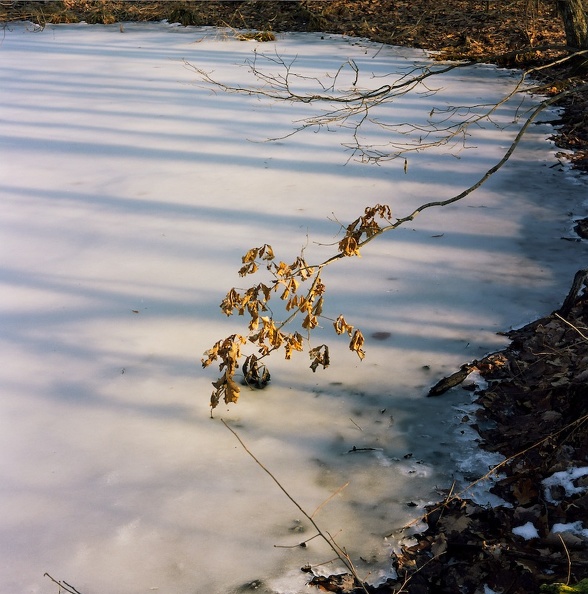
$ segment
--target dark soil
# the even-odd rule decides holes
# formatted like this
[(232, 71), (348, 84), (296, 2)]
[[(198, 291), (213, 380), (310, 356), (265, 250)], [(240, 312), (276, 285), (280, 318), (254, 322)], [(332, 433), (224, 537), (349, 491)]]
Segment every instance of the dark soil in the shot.
[[(449, 384), (461, 382), (467, 371), (477, 368), (490, 385), (478, 395), (479, 417), (471, 420), (478, 429), (485, 448), (507, 456), (493, 490), (512, 507), (485, 508), (453, 496), (427, 509), (428, 530), (417, 536), (418, 542), (393, 560), (400, 578), (369, 592), (422, 594), (433, 593), (484, 594), (484, 583), (497, 592), (524, 594), (538, 593), (542, 584), (557, 582), (573, 584), (588, 576), (588, 540), (565, 533), (560, 537), (549, 532), (554, 523), (583, 522), (588, 529), (588, 475), (577, 479), (574, 494), (543, 486), (541, 481), (559, 471), (588, 466), (588, 298), (581, 282), (562, 310), (508, 334), (513, 343), (504, 351), (467, 365)], [(187, 25), (211, 25), (263, 31), (318, 31), (370, 38), (375, 41), (437, 50), (442, 58), (482, 60), (525, 68), (541, 64), (562, 52), (538, 50), (539, 46), (563, 44), (564, 36), (553, 3), (540, 0), (501, 0), (432, 2), (428, 0), (372, 0), (201, 2), (132, 2), (67, 0), (63, 2), (0, 2), (0, 23), (26, 18), (40, 24), (84, 20), (91, 23), (165, 19)], [(564, 108), (554, 140), (575, 168), (588, 172), (588, 94), (585, 90), (567, 97), (560, 105)], [(566, 88), (578, 88), (587, 81), (586, 72), (564, 67), (547, 69), (542, 80), (546, 94), (554, 94)], [(312, 582), (321, 590), (333, 592), (364, 592), (348, 577), (313, 578)], [(514, 535), (511, 528), (533, 522), (539, 537), (528, 540)], [(579, 239), (588, 237), (588, 221), (577, 221)], [(562, 301), (568, 289), (562, 286)]]

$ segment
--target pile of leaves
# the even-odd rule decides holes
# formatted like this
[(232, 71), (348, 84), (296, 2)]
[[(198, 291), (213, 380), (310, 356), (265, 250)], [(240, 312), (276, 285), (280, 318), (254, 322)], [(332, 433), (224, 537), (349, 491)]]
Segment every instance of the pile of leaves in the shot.
[(365, 37), (378, 42), (447, 51), (456, 57), (491, 51), (502, 52), (531, 44), (562, 42), (563, 38), (553, 2), (520, 0), (453, 0), (449, 3), (434, 3), (423, 0), (303, 0), (290, 2), (255, 0), (221, 2), (215, 1), (152, 1), (132, 2), (120, 0), (58, 0), (44, 3), (25, 1), (2, 2), (0, 6), (0, 21), (28, 19), (40, 24), (81, 21), (109, 24), (126, 21), (147, 21), (166, 20), (184, 25), (228, 26), (238, 28), (278, 31), (315, 31)]
[[(569, 160), (574, 168), (584, 172), (588, 172), (588, 92), (574, 94), (562, 102), (563, 113), (558, 131), (552, 138), (558, 147), (565, 149), (565, 152), (561, 152), (556, 156)], [(572, 84), (580, 85), (586, 80), (586, 76), (574, 78)], [(586, 238), (587, 233), (580, 233), (581, 237)]]

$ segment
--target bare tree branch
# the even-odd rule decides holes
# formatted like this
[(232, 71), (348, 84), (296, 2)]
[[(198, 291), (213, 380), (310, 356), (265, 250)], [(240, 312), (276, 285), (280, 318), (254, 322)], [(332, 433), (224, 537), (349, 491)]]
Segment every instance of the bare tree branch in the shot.
[[(260, 361), (282, 347), (288, 360), (295, 351), (304, 351), (305, 340), (299, 332), (286, 330), (298, 316), (302, 317), (301, 327), (306, 333), (306, 341), (313, 371), (330, 364), (329, 347), (324, 344), (311, 348), (309, 338), (321, 319), (329, 319), (323, 313), (326, 288), (321, 275), (326, 267), (341, 259), (360, 255), (361, 250), (374, 239), (413, 220), (425, 210), (449, 205), (462, 200), (474, 192), (507, 163), (530, 126), (545, 109), (571, 94), (588, 90), (588, 83), (578, 87), (566, 89), (542, 101), (528, 113), (516, 136), (498, 162), (484, 173), (476, 182), (453, 197), (420, 205), (407, 215), (393, 220), (390, 207), (384, 204), (367, 207), (362, 215), (346, 226), (342, 225), (343, 237), (338, 243), (337, 252), (318, 264), (308, 264), (304, 258), (304, 252), (291, 264), (276, 260), (272, 248), (268, 244), (249, 250), (242, 259), (241, 277), (256, 273), (263, 266), (268, 272), (271, 280), (248, 287), (243, 294), (232, 288), (220, 305), (226, 316), (235, 313), (249, 316), (249, 336), (235, 334), (219, 341), (206, 352), (201, 364), (205, 367), (220, 359), (219, 369), (224, 374), (215, 382), (211, 400), (213, 410), (223, 397), (226, 403), (238, 401), (240, 390), (234, 379), (241, 357), (245, 359), (243, 369), (247, 384), (261, 386), (269, 382), (269, 372)], [(358, 131), (365, 120), (371, 119), (370, 110), (402, 94), (422, 88), (428, 93), (435, 92), (423, 82), (433, 76), (473, 63), (452, 64), (438, 69), (429, 66), (412, 69), (391, 84), (381, 86), (372, 91), (357, 90), (336, 94), (336, 82), (344, 67), (350, 66), (357, 82), (358, 68), (349, 60), (333, 75), (331, 84), (319, 82), (323, 93), (297, 94), (292, 85), (300, 80), (317, 81), (292, 72), (294, 61), (287, 63), (279, 56), (269, 56), (270, 62), (285, 68), (283, 73), (268, 75), (258, 69), (256, 53), (251, 66), (252, 72), (265, 86), (255, 89), (226, 86), (213, 80), (208, 74), (196, 68), (205, 81), (226, 91), (244, 93), (303, 103), (334, 101), (344, 106), (305, 121), (300, 129), (335, 122), (346, 124), (351, 115), (360, 115), (359, 121), (354, 124), (355, 149), (368, 159), (393, 158), (411, 150), (421, 150), (446, 144), (459, 135), (465, 138), (469, 126), (488, 120), (500, 106), (525, 89), (526, 79), (534, 73), (573, 58), (583, 50), (522, 73), (509, 92), (499, 102), (466, 107), (449, 107), (437, 124), (429, 121), (428, 127), (412, 126), (412, 130), (421, 132), (419, 143), (407, 143), (394, 147), (395, 153), (380, 152), (376, 154), (356, 143)], [(332, 321), (335, 333), (349, 336), (349, 349), (364, 359), (362, 332), (340, 316)], [(267, 303), (277, 292), (287, 314), (284, 320), (276, 320)], [(241, 351), (246, 342), (255, 345), (257, 353), (246, 356)], [(422, 138), (435, 133), (442, 133), (441, 138), (422, 143)], [(397, 129), (405, 124), (384, 124), (384, 129)], [(308, 288), (299, 292), (299, 288), (304, 282)], [(451, 121), (456, 114), (460, 116), (457, 122)]]
[(75, 587), (68, 583), (64, 581), (59, 581), (53, 578), (49, 573), (45, 573), (43, 577), (47, 577), (54, 583), (59, 586), (61, 593), (61, 590), (70, 594), (82, 594)]
[[(431, 86), (431, 81), (454, 70), (492, 61), (497, 56), (489, 56), (474, 60), (440, 65), (436, 64), (414, 65), (404, 71), (386, 75), (394, 81), (369, 89), (358, 87), (359, 67), (350, 58), (331, 75), (327, 74), (328, 84), (321, 78), (299, 74), (294, 69), (297, 63), (296, 57), (288, 61), (278, 54), (272, 55), (253, 52), (253, 58), (245, 63), (259, 85), (248, 87), (230, 85), (215, 79), (212, 74), (186, 61), (185, 66), (196, 73), (208, 87), (228, 93), (236, 93), (290, 103), (321, 104), (329, 106), (320, 113), (294, 122), (294, 128), (283, 135), (266, 139), (270, 141), (281, 140), (305, 130), (337, 127), (350, 129), (353, 141), (342, 145), (351, 151), (351, 156), (366, 162), (377, 162), (394, 159), (412, 152), (421, 152), (434, 147), (464, 147), (470, 126), (492, 121), (492, 117), (500, 107), (522, 92), (529, 91), (525, 87), (529, 78), (544, 70), (577, 58), (588, 51), (584, 50), (562, 56), (546, 64), (540, 65), (523, 72), (508, 93), (500, 101), (470, 105), (459, 105), (432, 109), (425, 124), (402, 121), (388, 122), (372, 115), (375, 109), (391, 103), (410, 93), (427, 96), (436, 94), (439, 89)], [(372, 124), (392, 135), (399, 135), (398, 141), (391, 139), (383, 145), (368, 144), (360, 139), (360, 131), (368, 124)], [(526, 48), (508, 55), (515, 55), (532, 51), (568, 51), (566, 46), (543, 46), (536, 48)], [(340, 88), (338, 82), (347, 69), (355, 75), (352, 83)]]

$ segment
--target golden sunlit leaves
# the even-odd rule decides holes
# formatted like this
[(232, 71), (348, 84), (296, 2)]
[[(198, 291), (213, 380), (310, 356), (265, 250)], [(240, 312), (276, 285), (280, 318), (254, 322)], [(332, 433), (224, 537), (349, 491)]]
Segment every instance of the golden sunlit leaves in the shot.
[(312, 330), (318, 326), (318, 321), (317, 317), (311, 314), (307, 314), (302, 323), (302, 328), (309, 330)]
[(347, 234), (339, 243), (339, 248), (340, 252), (347, 256), (360, 256), (360, 253), (357, 239), (352, 235)]
[(340, 315), (333, 324), (336, 334), (340, 335), (346, 332), (350, 337), (354, 327), (348, 324), (347, 323), (342, 315)]
[[(319, 321), (324, 315), (326, 286), (322, 281), (321, 272), (324, 267), (342, 257), (360, 256), (360, 249), (367, 241), (390, 228), (392, 215), (389, 206), (378, 204), (365, 209), (364, 214), (345, 228), (345, 234), (338, 244), (338, 254), (317, 266), (310, 266), (301, 254), (290, 264), (280, 260), (276, 263), (273, 249), (268, 243), (250, 250), (243, 256), (239, 275), (243, 277), (260, 272), (260, 268), (265, 268), (270, 277), (270, 282), (253, 285), (241, 292), (232, 287), (219, 306), (225, 315), (230, 316), (236, 312), (239, 316), (248, 316), (249, 336), (234, 334), (218, 342), (206, 352), (201, 364), (205, 367), (220, 359), (219, 370), (224, 373), (213, 384), (214, 390), (211, 397), (211, 409), (216, 408), (222, 399), (226, 404), (237, 402), (240, 392), (235, 376), (241, 358), (245, 357), (242, 369), (244, 382), (251, 387), (262, 388), (269, 382), (270, 374), (261, 359), (282, 348), (285, 358), (290, 360), (294, 352), (302, 352), (313, 331), (319, 326)], [(362, 361), (365, 356), (363, 334), (340, 315), (332, 324), (337, 335), (346, 334), (350, 337), (349, 349), (356, 353)], [(327, 368), (331, 362), (328, 346), (324, 344), (318, 347), (308, 348), (313, 372), (320, 366)], [(282, 321), (276, 321), (268, 303), (276, 295), (288, 317)], [(300, 326), (307, 332), (305, 338), (298, 331), (287, 332), (283, 329), (301, 316)], [(258, 352), (246, 356), (242, 354), (241, 347), (248, 342), (255, 346)], [(301, 285), (308, 281), (306, 292), (299, 293)]]
[(291, 357), (294, 351), (302, 352), (303, 348), (303, 338), (298, 332), (294, 332), (294, 333), (286, 336), (284, 348), (285, 348), (285, 357), (288, 361)]
[(275, 258), (274, 253), (272, 248), (269, 244), (265, 244), (258, 248), (253, 248), (248, 251), (242, 258), (242, 263), (247, 263), (252, 262), (259, 258), (263, 260), (270, 261)]
[(211, 405), (214, 409), (218, 404), (222, 397), (226, 404), (237, 402), (240, 394), (240, 388), (234, 380), (232, 376), (225, 372), (218, 380), (211, 383), (215, 389), (211, 396)]
[(237, 334), (232, 335), (219, 341), (210, 349), (205, 354), (205, 358), (202, 359), (202, 366), (206, 367), (218, 359), (221, 360), (219, 367), (220, 371), (225, 370), (222, 376), (216, 381), (212, 383), (214, 390), (211, 396), (211, 407), (215, 408), (219, 403), (222, 397), (227, 404), (230, 402), (236, 403), (239, 397), (240, 388), (234, 380), (235, 371), (239, 366), (238, 362), (241, 356), (241, 346), (246, 343), (247, 339), (241, 335)]
[(282, 281), (285, 288), (283, 292), (280, 296), (280, 300), (287, 300), (290, 294), (294, 294), (298, 290), (299, 284), (294, 277), (289, 279)]
[(241, 276), (245, 276), (249, 274), (253, 274), (258, 271), (259, 267), (255, 261), (251, 262), (249, 262), (240, 268), (239, 272), (237, 273)]
[(233, 288), (227, 293), (227, 294), (219, 306), (225, 315), (229, 316), (233, 314), (233, 310), (239, 307), (241, 302), (241, 297), (239, 293)]
[(272, 318), (268, 317), (262, 317), (261, 319), (263, 324), (261, 330), (256, 334), (250, 337), (250, 341), (260, 346), (260, 351), (263, 355), (267, 354), (272, 350), (278, 349), (282, 344), (284, 335), (276, 326)]
[(282, 261), (280, 261), (279, 264), (275, 265), (274, 269), (274, 273), (279, 277), (286, 278), (290, 278), (292, 274), (292, 268)]
[(206, 367), (219, 358), (221, 359), (220, 370), (226, 367), (231, 371), (238, 366), (237, 362), (241, 355), (240, 351), (241, 345), (246, 343), (247, 339), (241, 335), (237, 334), (233, 334), (226, 338), (218, 341), (212, 348), (205, 352), (206, 359), (202, 359), (202, 366)]
[(298, 257), (295, 262), (291, 265), (291, 269), (296, 271), (297, 275), (304, 281), (311, 277), (314, 273), (314, 268), (309, 266), (302, 257)]
[(364, 338), (362, 334), (359, 330), (355, 330), (355, 331), (352, 337), (349, 345), (349, 349), (357, 353), (357, 354), (362, 361), (365, 357), (365, 353), (362, 349), (364, 342)]
[(245, 276), (249, 274), (254, 274), (260, 268), (255, 260), (259, 259), (269, 261), (274, 260), (274, 255), (272, 247), (268, 244), (265, 244), (258, 248), (251, 248), (242, 258), (243, 265), (239, 271), (239, 276)]
[(389, 225), (391, 221), (392, 214), (389, 206), (377, 204), (375, 206), (366, 208), (363, 216), (359, 217), (347, 227), (345, 235), (338, 245), (340, 253), (345, 256), (360, 256), (360, 249), (361, 245), (383, 231), (387, 227), (382, 227), (376, 220), (376, 218), (382, 219)]

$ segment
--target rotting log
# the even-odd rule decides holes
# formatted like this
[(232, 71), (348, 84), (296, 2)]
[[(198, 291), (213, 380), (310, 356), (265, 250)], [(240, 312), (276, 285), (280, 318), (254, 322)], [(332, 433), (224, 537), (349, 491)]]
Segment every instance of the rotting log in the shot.
[(442, 395), (450, 389), (462, 383), (472, 371), (477, 368), (477, 362), (475, 361), (471, 363), (462, 365), (460, 370), (441, 380), (429, 390), (428, 397), (433, 397)]

